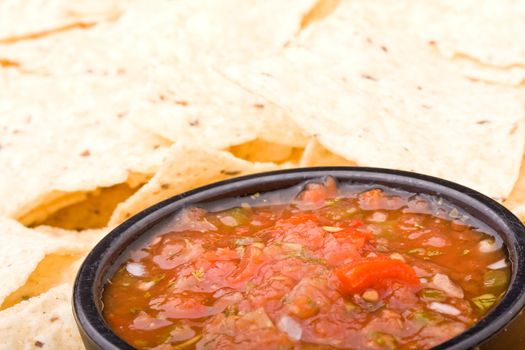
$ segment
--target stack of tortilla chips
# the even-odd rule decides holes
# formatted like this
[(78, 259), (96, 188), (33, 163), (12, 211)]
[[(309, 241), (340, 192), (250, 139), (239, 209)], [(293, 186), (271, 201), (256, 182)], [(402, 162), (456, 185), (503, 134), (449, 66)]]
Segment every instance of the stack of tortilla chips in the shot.
[(525, 168), (520, 170), (525, 144), (525, 47), (525, 6), (523, 1), (493, 0), (337, 0), (107, 0), (4, 0), (0, 2), (0, 290), (0, 349), (82, 349), (71, 311), (71, 287), (77, 270), (88, 251), (116, 225), (156, 202), (202, 185), (246, 174), (293, 167), (336, 165), (379, 166), (425, 173), (467, 185), (499, 201), (525, 220)]

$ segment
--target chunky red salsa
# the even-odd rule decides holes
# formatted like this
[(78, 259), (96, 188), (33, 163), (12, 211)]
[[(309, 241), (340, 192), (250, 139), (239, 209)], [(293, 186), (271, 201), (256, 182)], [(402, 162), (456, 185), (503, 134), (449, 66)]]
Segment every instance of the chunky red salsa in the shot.
[(510, 269), (502, 244), (482, 223), (437, 197), (388, 189), (377, 186), (338, 185), (332, 178), (306, 183), (294, 198), (285, 202), (268, 200), (272, 194), (264, 194), (258, 202), (256, 194), (244, 202), (240, 198), (228, 209), (187, 208), (178, 213), (161, 232), (140, 248), (133, 251), (107, 284), (103, 296), (103, 316), (115, 333), (135, 347), (145, 349), (428, 349), (449, 339), (469, 328), (487, 313), (503, 295), (509, 283)]

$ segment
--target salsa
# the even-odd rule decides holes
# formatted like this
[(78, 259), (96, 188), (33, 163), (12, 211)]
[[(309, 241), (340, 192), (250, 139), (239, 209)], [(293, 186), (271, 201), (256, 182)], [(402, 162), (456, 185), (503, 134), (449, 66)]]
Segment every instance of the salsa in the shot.
[(232, 200), (229, 205), (184, 208), (157, 234), (131, 252), (106, 285), (103, 294), (103, 314), (108, 324), (116, 334), (136, 348), (164, 350), (175, 349), (429, 349), (457, 335), (472, 326), (491, 310), (505, 292), (510, 280), (510, 268), (501, 239), (481, 222), (439, 197), (370, 185), (337, 184), (333, 178), (303, 183), (296, 192), (277, 192)]

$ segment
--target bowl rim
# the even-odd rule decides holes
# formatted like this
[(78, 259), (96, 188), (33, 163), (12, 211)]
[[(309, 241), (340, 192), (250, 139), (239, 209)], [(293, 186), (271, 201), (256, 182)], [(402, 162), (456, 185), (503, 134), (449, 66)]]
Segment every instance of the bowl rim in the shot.
[(110, 266), (109, 259), (113, 256), (120, 255), (130, 241), (130, 237), (135, 236), (132, 242), (143, 233), (148, 235), (148, 229), (164, 218), (189, 204), (196, 204), (220, 198), (234, 197), (242, 193), (246, 194), (260, 192), (249, 188), (265, 185), (283, 189), (305, 181), (331, 176), (339, 180), (364, 182), (372, 184), (399, 183), (399, 187), (415, 187), (430, 193), (444, 197), (458, 205), (466, 205), (472, 210), (477, 210), (485, 218), (480, 221), (493, 220), (489, 226), (499, 226), (502, 230), (498, 233), (504, 240), (512, 267), (512, 275), (507, 292), (492, 311), (466, 331), (435, 347), (431, 350), (454, 350), (467, 349), (480, 345), (500, 332), (515, 319), (525, 305), (525, 255), (525, 227), (518, 218), (507, 209), (492, 199), (472, 189), (447, 180), (417, 173), (383, 168), (330, 166), (286, 169), (243, 176), (220, 181), (173, 196), (141, 211), (116, 227), (103, 238), (89, 253), (78, 271), (73, 288), (73, 314), (83, 340), (102, 349), (135, 349), (120, 338), (107, 326), (99, 309), (101, 291), (103, 287), (102, 279)]

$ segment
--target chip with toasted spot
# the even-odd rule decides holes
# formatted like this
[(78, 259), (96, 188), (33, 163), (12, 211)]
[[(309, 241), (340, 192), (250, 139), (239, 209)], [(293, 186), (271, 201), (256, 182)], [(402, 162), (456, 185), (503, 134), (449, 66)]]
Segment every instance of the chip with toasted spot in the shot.
[[(129, 108), (128, 93), (134, 90), (130, 84), (125, 92), (115, 79), (101, 80), (90, 76), (64, 78), (59, 80), (46, 76), (13, 75), (7, 82), (8, 87), (0, 100), (0, 166), (2, 170), (0, 215), (23, 219), (25, 224), (40, 222), (48, 215), (62, 207), (81, 201), (85, 197), (82, 193), (127, 182), (135, 174), (153, 174), (161, 163), (169, 144), (165, 139), (138, 128), (125, 119), (125, 114)], [(36, 208), (43, 210), (34, 217), (26, 218)], [(23, 186), (19, 181), (23, 178)]]
[(343, 10), (339, 10), (339, 15), (350, 21), (356, 18), (365, 18), (376, 27), (385, 32), (401, 31), (412, 40), (420, 42), (425, 49), (431, 50), (450, 59), (450, 67), (473, 79), (513, 85), (519, 85), (525, 79), (525, 50), (515, 43), (525, 41), (525, 4), (519, 1), (511, 0), (494, 1), (488, 0), (440, 0), (422, 1), (402, 0), (398, 1), (382, 0), (374, 1), (362, 0), (342, 1)]
[(278, 169), (280, 166), (274, 163), (253, 163), (236, 157), (229, 152), (213, 150), (196, 144), (176, 143), (171, 149), (167, 159), (152, 179), (126, 201), (118, 205), (110, 221), (110, 225), (115, 225), (153, 204), (177, 194), (214, 182), (241, 175)]
[(517, 89), (472, 81), (450, 68), (447, 60), (420, 48), (419, 44), (399, 31), (393, 30), (386, 33), (364, 20), (356, 19), (350, 22), (339, 12), (346, 10), (340, 5), (329, 18), (310, 25), (297, 42), (288, 46), (281, 54), (244, 65), (233, 66), (225, 73), (253, 91), (257, 92), (287, 110), (292, 118), (309, 134), (314, 134), (323, 147), (340, 156), (364, 166), (388, 167), (424, 173), (444, 178), (467, 185), (495, 198), (504, 198), (509, 194), (518, 175), (525, 138), (524, 115), (520, 93)]
[[(315, 4), (315, 0), (276, 1), (230, 0), (222, 1), (205, 0), (201, 1), (158, 1), (155, 6), (142, 2), (131, 3), (116, 23), (103, 23), (89, 30), (55, 35), (35, 42), (23, 42), (6, 48), (3, 54), (7, 59), (19, 63), (21, 71), (63, 77), (90, 75), (116, 82), (115, 90), (127, 91), (127, 109), (131, 109), (131, 119), (139, 126), (173, 141), (198, 139), (214, 148), (225, 148), (260, 138), (273, 142), (293, 146), (305, 146), (306, 138), (285, 113), (274, 105), (236, 86), (215, 71), (216, 67), (232, 60), (243, 60), (273, 52), (287, 43), (299, 30), (302, 16)], [(129, 89), (133, 85), (130, 81), (141, 83), (141, 90)], [(34, 60), (35, 55), (42, 59)]]
[(79, 252), (73, 253), (61, 253), (52, 253), (45, 256), (39, 263), (22, 286), (8, 295), (0, 305), (0, 311), (9, 308), (23, 301), (44, 293), (54, 287), (63, 283), (73, 283), (79, 267), (78, 261), (83, 261), (84, 254)]
[(61, 238), (56, 238), (34, 230), (26, 228), (17, 222), (13, 220), (5, 218), (0, 218), (0, 280), (3, 281), (0, 287), (0, 306), (6, 297), (25, 284), (28, 278), (45, 256), (51, 254), (76, 254), (84, 252), (90, 248), (80, 242)]
[[(112, 213), (117, 205), (125, 200), (138, 190), (139, 186), (132, 187), (126, 183), (103, 188), (99, 188), (91, 192), (83, 193), (85, 198), (68, 206), (63, 206), (57, 211), (53, 211), (48, 215), (42, 215), (44, 220), (35, 220), (34, 218), (30, 220), (32, 226), (39, 225), (46, 225), (71, 230), (83, 230), (101, 228), (106, 226)], [(22, 223), (27, 216), (21, 219)], [(48, 209), (47, 205), (44, 209)], [(34, 213), (34, 209), (30, 214)]]
[(48, 349), (84, 349), (74, 320), (71, 306), (72, 284), (62, 284), (38, 296), (22, 302), (10, 308), (0, 311), (0, 332), (1, 336), (0, 349), (4, 350), (19, 349), (37, 349), (41, 348)]

